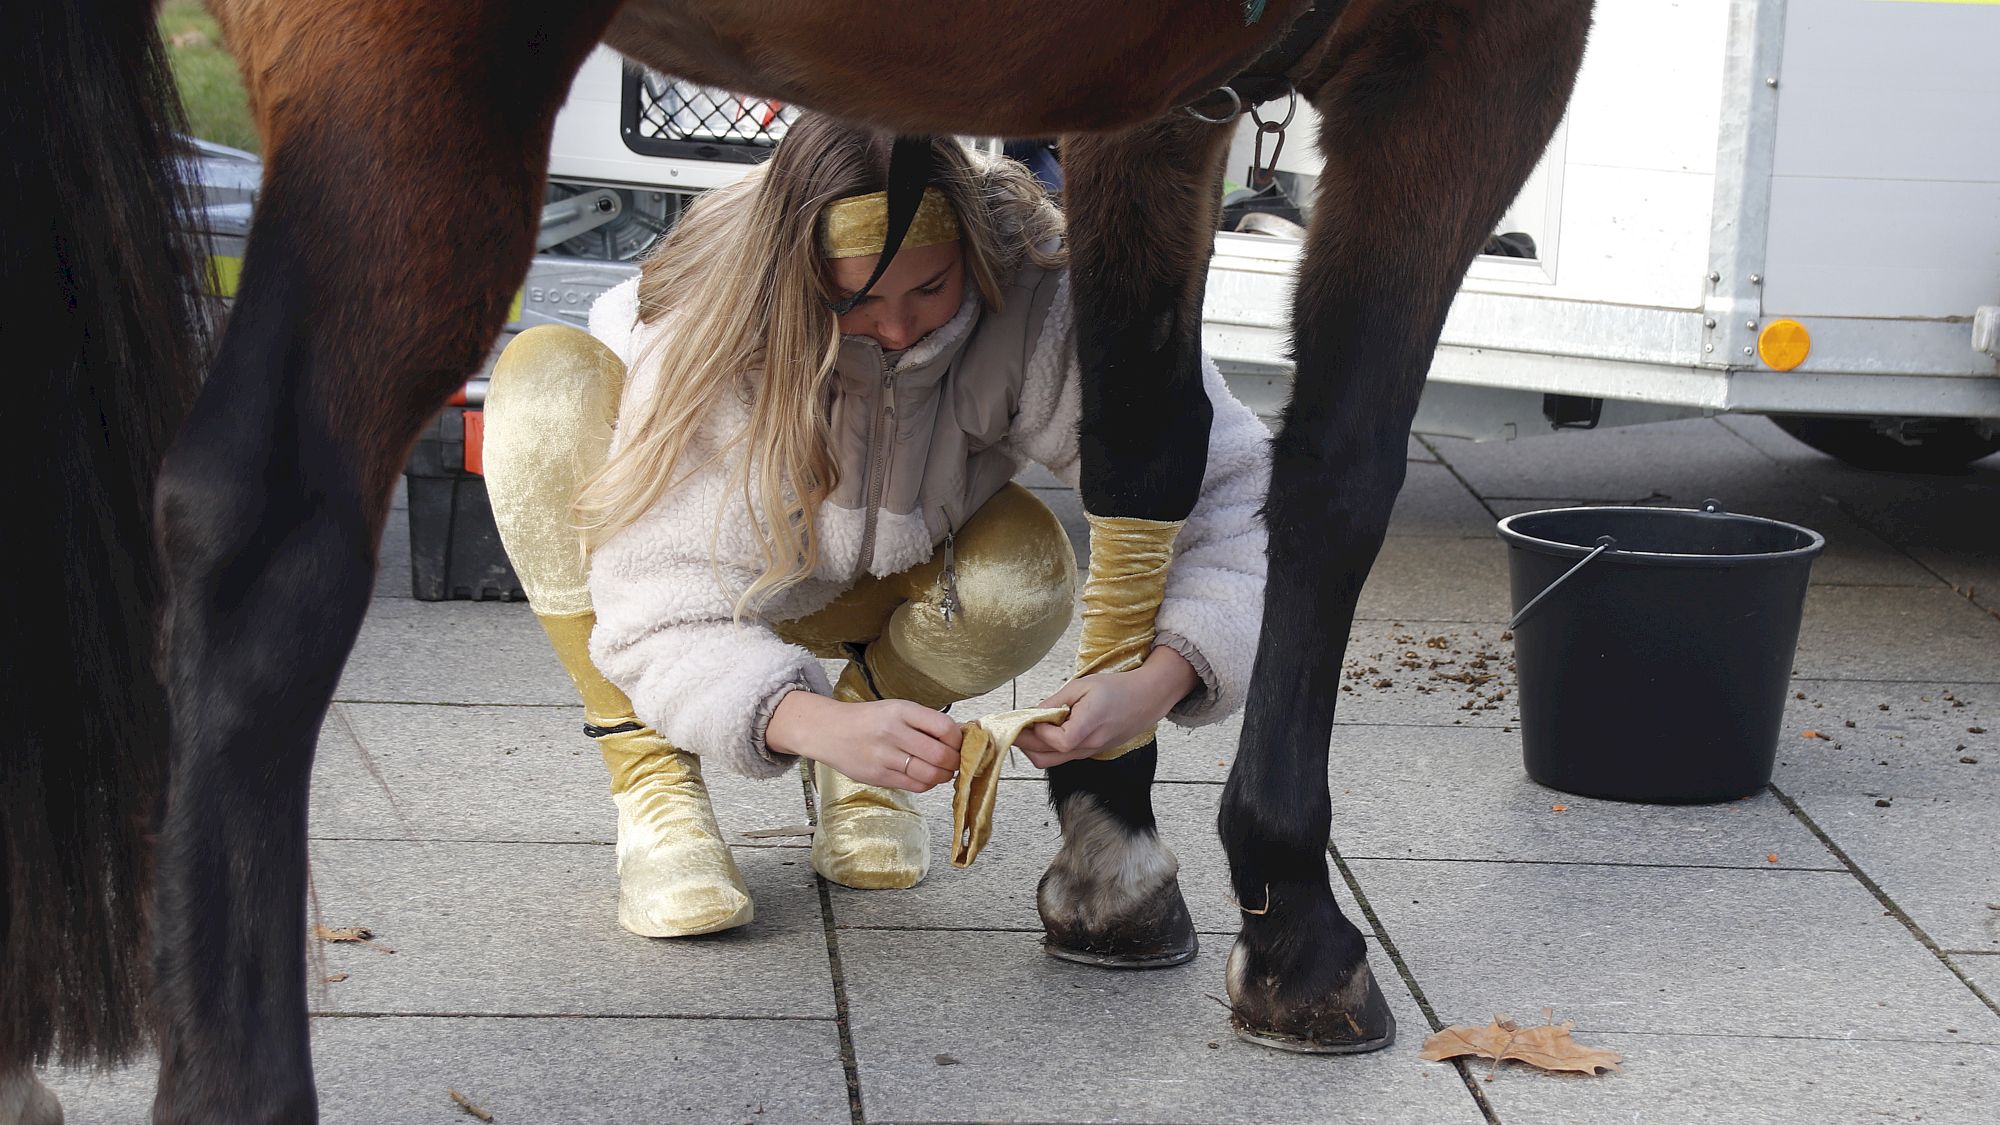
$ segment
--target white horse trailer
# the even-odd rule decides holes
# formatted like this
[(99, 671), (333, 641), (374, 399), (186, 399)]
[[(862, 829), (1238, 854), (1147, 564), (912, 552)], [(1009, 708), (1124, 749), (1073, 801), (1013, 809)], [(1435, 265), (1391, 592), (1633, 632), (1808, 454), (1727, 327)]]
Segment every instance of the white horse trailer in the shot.
[[(1488, 439), (1733, 411), (1769, 414), (1833, 454), (1911, 468), (1963, 462), (2000, 446), (2000, 72), (2000, 3), (1983, 0), (1602, 0), (1570, 112), (1500, 228), (1518, 256), (1477, 258), (1450, 313), (1416, 424), (1419, 431)], [(734, 181), (782, 135), (792, 109), (636, 74), (602, 48), (585, 63), (557, 120), (539, 254), (508, 329), (552, 322), (581, 324), (595, 296), (623, 279), (694, 193)], [(1205, 305), (1205, 342), (1245, 400), (1269, 414), (1285, 395), (1290, 287), (1302, 247), (1293, 236), (1220, 232)], [(1309, 210), (1316, 123), (1302, 104), (1275, 169)], [(212, 224), (225, 275), (250, 203), (224, 192)], [(1246, 119), (1231, 154), (1231, 178), (1247, 179), (1253, 128)]]
[[(1602, 0), (1569, 113), (1500, 229), (1529, 236), (1533, 257), (1476, 259), (1449, 314), (1416, 425), (1419, 431), (1478, 438), (1508, 438), (1563, 428), (1728, 412), (1766, 413), (1828, 453), (1889, 466), (1942, 467), (2000, 447), (2000, 55), (2000, 4), (1914, 0)], [(1209, 350), (1238, 370), (1267, 372), (1267, 395), (1282, 394), (1287, 290), (1299, 248), (1263, 238), (1220, 233), (1205, 314)]]

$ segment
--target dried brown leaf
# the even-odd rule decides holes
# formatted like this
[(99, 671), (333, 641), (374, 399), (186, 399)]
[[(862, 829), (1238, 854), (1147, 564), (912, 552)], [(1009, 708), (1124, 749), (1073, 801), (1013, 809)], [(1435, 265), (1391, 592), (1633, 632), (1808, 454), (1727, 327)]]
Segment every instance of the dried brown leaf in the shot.
[(1596, 1074), (1604, 1070), (1622, 1071), (1622, 1057), (1617, 1052), (1583, 1046), (1570, 1036), (1573, 1023), (1551, 1024), (1524, 1028), (1497, 1013), (1489, 1026), (1455, 1025), (1426, 1038), (1420, 1058), (1431, 1061), (1442, 1061), (1469, 1055), (1503, 1062), (1513, 1059), (1546, 1071)]
[(316, 924), (313, 928), (313, 935), (320, 940), (329, 943), (361, 944), (385, 953), (393, 954), (397, 952), (392, 948), (373, 940), (374, 934), (365, 927), (330, 927)]
[(455, 1089), (448, 1088), (448, 1092), (453, 1101), (458, 1104), (465, 1113), (474, 1117), (483, 1122), (491, 1122), (495, 1120), (492, 1114), (474, 1103), (465, 1095)]

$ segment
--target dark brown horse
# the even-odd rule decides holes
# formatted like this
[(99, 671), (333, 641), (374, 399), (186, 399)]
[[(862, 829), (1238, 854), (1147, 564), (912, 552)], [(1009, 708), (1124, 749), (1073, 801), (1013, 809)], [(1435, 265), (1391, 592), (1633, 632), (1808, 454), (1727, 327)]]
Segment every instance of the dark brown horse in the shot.
[[(0, 86), (9, 117), (0, 283), (11, 360), (6, 476), (21, 521), (10, 536), (9, 649), (0, 688), (0, 1114), (41, 1115), (31, 1062), (122, 1058), (155, 1032), (162, 1057), (158, 1122), (297, 1122), (315, 1118), (303, 968), (307, 787), (316, 733), (365, 609), (392, 484), (420, 427), (484, 357), (529, 261), (553, 116), (577, 66), (600, 39), (659, 71), (913, 133), (1062, 134), (1085, 380), (1083, 501), (1096, 514), (1180, 519), (1199, 489), (1209, 414), (1196, 366), (1203, 288), (1229, 131), (1184, 112), (1251, 66), (1312, 6), (1305, 0), (1209, 0), (1147, 5), (911, 0), (534, 0), (210, 0), (241, 65), (266, 147), (266, 179), (236, 305), (197, 400), (186, 406), (204, 352), (188, 259), (176, 241), (170, 105), (148, 0), (30, 0), (11, 9)], [(1327, 750), (1347, 630), (1405, 472), (1405, 434), (1454, 289), (1562, 115), (1584, 44), (1590, 0), (1324, 0), (1283, 57), (1284, 74), (1320, 112), (1326, 158), (1295, 300), (1296, 384), (1275, 449), (1267, 609), (1247, 719), (1220, 816), (1243, 926), (1227, 969), (1236, 1026), (1266, 1042), (1323, 1052), (1378, 1048), (1393, 1032), (1358, 932), (1329, 892)], [(1075, 762), (1050, 777), (1057, 807), (1088, 793), (1134, 838), (1151, 838), (1151, 747), (1113, 763)], [(1089, 941), (1172, 944), (1170, 904), (1130, 900)], [(142, 1016), (144, 844), (153, 834), (151, 1017)]]

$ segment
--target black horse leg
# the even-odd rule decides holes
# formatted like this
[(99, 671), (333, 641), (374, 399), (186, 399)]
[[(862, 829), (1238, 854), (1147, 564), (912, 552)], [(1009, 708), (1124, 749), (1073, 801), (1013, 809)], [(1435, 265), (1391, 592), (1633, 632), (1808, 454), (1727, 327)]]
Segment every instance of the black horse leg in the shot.
[[(1082, 499), (1094, 515), (1173, 521), (1187, 518), (1201, 490), (1211, 414), (1199, 367), (1202, 297), (1220, 193), (1221, 164), (1230, 132), (1179, 114), (1119, 135), (1066, 138), (1062, 146), (1072, 258), (1072, 293), (1082, 374)], [(1062, 825), (1064, 845), (1041, 882), (1037, 897), (1050, 954), (1114, 967), (1152, 967), (1183, 963), (1197, 952), (1195, 932), (1177, 883), (1178, 860), (1158, 838), (1150, 798), (1158, 750), (1152, 742), (1113, 761), (1076, 761), (1050, 770), (1050, 796)]]
[(158, 488), (160, 539), (170, 581), (163, 661), (174, 713), (173, 768), (159, 857), (156, 926), (161, 1069), (153, 1116), (160, 1123), (312, 1122), (317, 1115), (307, 1032), (305, 876), (308, 779), (316, 734), (369, 600), (373, 562), (393, 483), (420, 426), (484, 356), (529, 262), (553, 113), (608, 13), (547, 16), (537, 7), (469, 4), (450, 13), (471, 22), (462, 33), (412, 19), (407, 43), (380, 23), (278, 43), (269, 34), (247, 40), (246, 76), (264, 115), (270, 160), (238, 301), (208, 383), (169, 454)]
[(1327, 1053), (1377, 1049), (1393, 1039), (1394, 1022), (1370, 971), (1361, 933), (1337, 908), (1328, 884), (1328, 746), (1342, 659), (1359, 592), (1381, 544), (1404, 473), (1407, 430), (1451, 299), (1468, 265), (1539, 156), (1565, 106), (1588, 26), (1588, 0), (1540, 0), (1512, 5), (1416, 4), (1337, 38), (1307, 88), (1324, 119), (1321, 147), (1327, 155), (1295, 303), (1296, 384), (1275, 449), (1267, 516), (1271, 549), (1263, 629), (1239, 752), (1224, 793), (1220, 824), (1244, 925), (1227, 965), (1228, 988), (1238, 1031), (1268, 1045)]

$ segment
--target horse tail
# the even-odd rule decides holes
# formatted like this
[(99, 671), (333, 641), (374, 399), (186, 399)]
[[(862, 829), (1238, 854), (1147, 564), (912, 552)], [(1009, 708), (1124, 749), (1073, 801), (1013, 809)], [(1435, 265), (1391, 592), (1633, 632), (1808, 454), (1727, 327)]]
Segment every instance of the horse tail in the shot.
[(153, 667), (162, 574), (154, 555), (152, 497), (157, 468), (198, 382), (209, 333), (187, 237), (188, 195), (176, 182), (182, 120), (149, 0), (28, 0), (10, 7), (0, 46), (0, 102), (9, 124), (0, 157), (0, 336), (6, 340), (6, 378), (0, 382), (0, 486), (7, 490), (6, 581), (0, 584), (0, 913), (0, 1066), (28, 1061), (107, 1064), (125, 1060), (147, 1042), (146, 855), (167, 768), (169, 729), (166, 695)]

